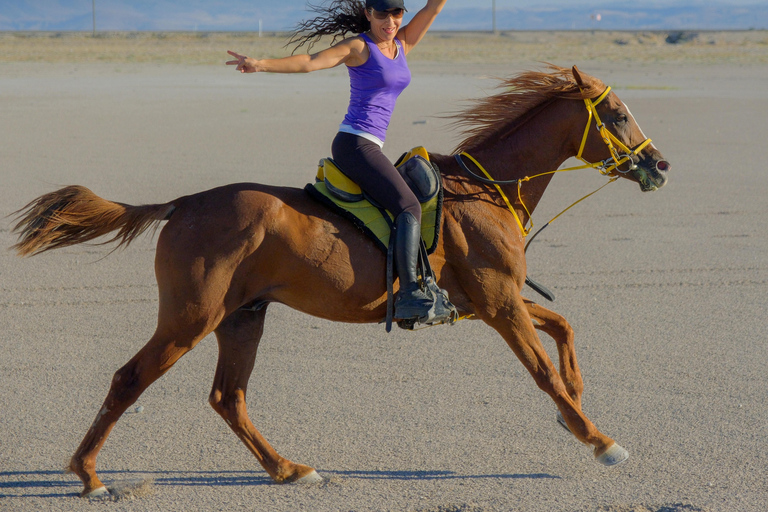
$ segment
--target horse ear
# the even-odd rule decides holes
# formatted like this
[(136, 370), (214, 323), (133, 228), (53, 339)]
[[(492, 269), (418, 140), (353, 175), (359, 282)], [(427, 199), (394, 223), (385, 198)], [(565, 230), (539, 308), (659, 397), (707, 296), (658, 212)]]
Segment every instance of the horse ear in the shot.
[(579, 87), (583, 88), (584, 86), (584, 82), (579, 70), (578, 69), (576, 65), (575, 64), (572, 68), (572, 73), (576, 82)]

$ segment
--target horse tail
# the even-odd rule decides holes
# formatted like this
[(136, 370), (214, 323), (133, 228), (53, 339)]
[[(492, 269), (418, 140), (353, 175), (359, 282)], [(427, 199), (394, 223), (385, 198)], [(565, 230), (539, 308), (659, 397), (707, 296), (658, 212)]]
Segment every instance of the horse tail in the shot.
[(174, 203), (135, 206), (109, 201), (98, 196), (86, 187), (78, 186), (69, 186), (41, 196), (15, 213), (17, 222), (12, 231), (19, 234), (19, 242), (13, 246), (19, 256), (35, 255), (53, 249), (84, 243), (117, 230), (115, 236), (100, 244), (106, 244), (118, 241), (116, 249), (129, 244), (147, 229), (169, 219), (175, 208)]

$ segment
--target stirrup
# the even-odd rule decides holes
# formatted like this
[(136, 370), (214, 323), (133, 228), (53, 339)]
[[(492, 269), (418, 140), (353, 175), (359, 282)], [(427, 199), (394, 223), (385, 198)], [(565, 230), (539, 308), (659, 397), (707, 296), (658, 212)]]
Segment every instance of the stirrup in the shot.
[(446, 324), (452, 325), (458, 320), (459, 316), (455, 307), (449, 300), (447, 291), (438, 287), (433, 278), (428, 275), (424, 280), (424, 293), (432, 300), (432, 304), (426, 315), (417, 319), (397, 320), (398, 327), (408, 330), (415, 330), (420, 328)]

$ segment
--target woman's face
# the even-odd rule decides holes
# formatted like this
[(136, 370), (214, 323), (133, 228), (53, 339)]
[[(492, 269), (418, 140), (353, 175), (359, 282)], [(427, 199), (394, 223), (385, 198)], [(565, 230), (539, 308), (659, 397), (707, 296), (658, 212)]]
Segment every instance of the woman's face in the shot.
[(382, 41), (393, 41), (402, 24), (403, 18), (403, 9), (394, 9), (387, 11), (366, 11), (366, 15), (371, 24), (371, 33), (378, 39)]

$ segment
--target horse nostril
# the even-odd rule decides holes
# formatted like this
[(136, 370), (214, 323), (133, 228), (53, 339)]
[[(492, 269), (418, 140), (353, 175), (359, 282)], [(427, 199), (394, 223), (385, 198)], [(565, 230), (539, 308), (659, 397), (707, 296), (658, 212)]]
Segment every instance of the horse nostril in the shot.
[(669, 162), (668, 162), (664, 160), (660, 160), (656, 165), (656, 169), (661, 172), (665, 172), (669, 170), (670, 166)]

